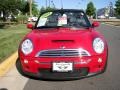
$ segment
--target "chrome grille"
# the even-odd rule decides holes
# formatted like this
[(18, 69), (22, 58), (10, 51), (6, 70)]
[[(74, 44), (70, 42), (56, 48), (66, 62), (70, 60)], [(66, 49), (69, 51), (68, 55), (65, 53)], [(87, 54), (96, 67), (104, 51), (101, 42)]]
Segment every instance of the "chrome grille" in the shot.
[(49, 49), (51, 50), (43, 50), (37, 53), (36, 57), (73, 57), (86, 56), (90, 56), (89, 52), (83, 49), (51, 49), (53, 50)]

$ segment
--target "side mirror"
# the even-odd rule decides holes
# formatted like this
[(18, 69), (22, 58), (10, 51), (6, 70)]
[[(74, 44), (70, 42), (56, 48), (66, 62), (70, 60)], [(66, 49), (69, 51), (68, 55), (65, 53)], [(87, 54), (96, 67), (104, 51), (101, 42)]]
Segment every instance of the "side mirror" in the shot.
[(28, 30), (29, 29), (33, 29), (33, 25), (34, 24), (30, 23), (28, 24), (27, 25)]
[(94, 27), (98, 27), (100, 25), (99, 22), (95, 21), (92, 23), (93, 28)]

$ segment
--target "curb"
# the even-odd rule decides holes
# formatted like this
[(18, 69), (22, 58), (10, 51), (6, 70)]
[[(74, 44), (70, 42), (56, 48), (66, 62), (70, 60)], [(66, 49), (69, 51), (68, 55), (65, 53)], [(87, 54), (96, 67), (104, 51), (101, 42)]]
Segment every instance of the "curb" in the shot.
[(14, 53), (3, 62), (0, 64), (0, 77), (5, 75), (15, 64), (18, 57), (18, 52), (17, 51)]
[(101, 23), (109, 26), (119, 27), (120, 27), (120, 26), (118, 26), (113, 24)]

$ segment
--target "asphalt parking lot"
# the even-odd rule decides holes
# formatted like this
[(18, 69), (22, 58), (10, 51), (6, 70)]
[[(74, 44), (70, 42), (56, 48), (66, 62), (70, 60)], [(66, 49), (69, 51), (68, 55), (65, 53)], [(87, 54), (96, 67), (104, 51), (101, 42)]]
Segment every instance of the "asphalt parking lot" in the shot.
[[(119, 72), (120, 66), (120, 57), (119, 59), (120, 53), (120, 27), (118, 27), (107, 25), (102, 24), (97, 30), (102, 33), (105, 37), (108, 43), (109, 49), (109, 53), (108, 64), (106, 72), (102, 74), (92, 77), (82, 79), (78, 80), (70, 81), (48, 81), (34, 80), (25, 78), (18, 74), (16, 74), (17, 72), (15, 68), (12, 70), (10, 71), (14, 73), (9, 74), (9, 73), (5, 76), (0, 78), (0, 88), (7, 88), (9, 90), (120, 90), (120, 70)], [(8, 79), (5, 78), (7, 77)], [(15, 88), (12, 88), (13, 87)]]

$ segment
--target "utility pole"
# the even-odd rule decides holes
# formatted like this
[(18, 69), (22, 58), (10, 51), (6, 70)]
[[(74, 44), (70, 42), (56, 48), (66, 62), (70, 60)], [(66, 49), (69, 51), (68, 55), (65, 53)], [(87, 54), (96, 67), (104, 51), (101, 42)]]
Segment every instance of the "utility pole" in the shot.
[(29, 0), (29, 9), (30, 17), (32, 17), (32, 0)]
[(63, 9), (63, 1), (61, 0), (61, 9)]
[(46, 9), (47, 7), (47, 0), (46, 1)]
[(50, 0), (49, 1), (49, 8), (50, 6)]
[(98, 16), (97, 15), (97, 8), (96, 11), (96, 20)]

